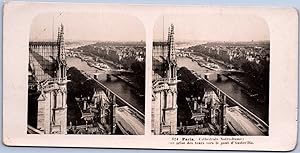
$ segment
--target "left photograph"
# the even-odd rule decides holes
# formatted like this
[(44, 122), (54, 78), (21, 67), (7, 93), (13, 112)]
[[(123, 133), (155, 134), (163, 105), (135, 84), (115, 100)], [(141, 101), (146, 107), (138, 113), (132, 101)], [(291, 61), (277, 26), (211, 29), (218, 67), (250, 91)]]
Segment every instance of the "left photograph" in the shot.
[(28, 69), (28, 93), (27, 134), (84, 134), (107, 135), (143, 135), (145, 124), (145, 57), (146, 53), (145, 40), (145, 32), (143, 24), (135, 17), (127, 14), (107, 13), (102, 12), (96, 13), (68, 13), (61, 12), (57, 13), (40, 14), (34, 18), (31, 27), (28, 50), (29, 54)]

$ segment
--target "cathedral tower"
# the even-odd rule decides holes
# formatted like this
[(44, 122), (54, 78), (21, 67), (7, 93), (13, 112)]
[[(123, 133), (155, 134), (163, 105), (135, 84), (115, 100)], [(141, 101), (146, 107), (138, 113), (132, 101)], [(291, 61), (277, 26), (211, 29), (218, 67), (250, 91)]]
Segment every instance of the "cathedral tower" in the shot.
[[(157, 57), (158, 59), (161, 58), (161, 55), (164, 55), (164, 61), (160, 64), (165, 66), (166, 68), (161, 69), (166, 72), (164, 72), (161, 78), (155, 78), (153, 82), (153, 90), (152, 113), (152, 132), (155, 134), (177, 134), (177, 69), (176, 56), (174, 42), (174, 28), (173, 24), (169, 27), (168, 36), (168, 41), (161, 43), (157, 43), (158, 45), (153, 45), (153, 52), (167, 52), (165, 53), (158, 53), (159, 57)], [(164, 46), (158, 46), (162, 44)], [(155, 54), (153, 58), (156, 58)], [(159, 49), (156, 51), (157, 47)]]
[(37, 92), (41, 94), (39, 96), (36, 100), (37, 106), (37, 112), (36, 125), (30, 125), (45, 134), (67, 134), (67, 76), (66, 74), (67, 66), (65, 58), (64, 41), (64, 28), (62, 24), (58, 31), (57, 41), (53, 42), (29, 42), (30, 58), (31, 58), (30, 63), (35, 69), (32, 74), (36, 78), (37, 86)]

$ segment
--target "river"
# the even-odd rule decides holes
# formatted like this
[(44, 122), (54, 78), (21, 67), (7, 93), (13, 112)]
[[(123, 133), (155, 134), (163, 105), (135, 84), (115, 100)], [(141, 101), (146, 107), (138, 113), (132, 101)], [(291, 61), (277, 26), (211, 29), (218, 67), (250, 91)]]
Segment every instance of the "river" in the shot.
[[(217, 81), (217, 76), (216, 74), (212, 74), (208, 77), (209, 81), (222, 90), (246, 108), (253, 113), (258, 117), (263, 120), (268, 124), (268, 119), (266, 119), (266, 116), (268, 112), (265, 112), (265, 105), (257, 102), (247, 95), (245, 93), (241, 92), (242, 87), (240, 86), (236, 83), (224, 76), (222, 76), (222, 81)], [(211, 72), (211, 71), (204, 67), (199, 66), (197, 62), (193, 62), (190, 58), (182, 57), (178, 57), (177, 60), (178, 67), (186, 67), (190, 70), (193, 70), (199, 74)]]
[(131, 87), (126, 83), (114, 77), (113, 76), (110, 82), (106, 81), (106, 76), (105, 72), (89, 66), (85, 61), (81, 61), (81, 59), (73, 57), (67, 57), (67, 63), (68, 67), (75, 67), (80, 70), (82, 70), (89, 74), (95, 73), (95, 72), (99, 73), (98, 80), (108, 88), (114, 92), (129, 103), (138, 110), (144, 114), (145, 112), (145, 102), (144, 98), (142, 98), (136, 95), (135, 93), (135, 89)]
[[(69, 57), (67, 59), (67, 63), (69, 67), (76, 67), (77, 69), (82, 70), (88, 73), (96, 73), (94, 72), (102, 73), (102, 75), (99, 75), (99, 81), (102, 83), (129, 103), (134, 107), (143, 113), (145, 112), (145, 100), (135, 94), (135, 89), (130, 86), (124, 82), (118, 79), (113, 77), (111, 82), (106, 82), (106, 74), (102, 71), (98, 70), (95, 68), (88, 66), (86, 62), (82, 61), (79, 58)], [(230, 96), (250, 111), (263, 120), (268, 124), (268, 122), (265, 116), (267, 112), (265, 112), (264, 105), (255, 101), (247, 95), (241, 92), (242, 87), (230, 80), (223, 76), (222, 77), (222, 81), (217, 81), (217, 77), (215, 73), (209, 76), (209, 81), (211, 82)], [(212, 72), (206, 68), (200, 66), (195, 62), (188, 58), (182, 57), (177, 59), (178, 68), (184, 66), (191, 70), (193, 70), (199, 74), (203, 73)]]

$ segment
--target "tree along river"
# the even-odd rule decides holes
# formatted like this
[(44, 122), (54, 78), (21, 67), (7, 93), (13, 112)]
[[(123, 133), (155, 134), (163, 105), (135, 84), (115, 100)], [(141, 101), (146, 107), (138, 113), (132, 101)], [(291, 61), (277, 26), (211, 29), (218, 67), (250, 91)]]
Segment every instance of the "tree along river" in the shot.
[[(102, 74), (99, 75), (99, 81), (107, 87), (129, 103), (134, 107), (143, 113), (145, 112), (145, 101), (144, 97), (139, 97), (136, 93), (136, 89), (132, 88), (126, 83), (114, 77), (113, 76), (111, 82), (106, 82), (106, 76), (105, 72), (89, 66), (86, 62), (82, 61), (78, 58), (68, 57), (67, 60), (68, 67), (76, 67), (77, 69), (85, 71), (87, 73), (93, 73), (97, 72)], [(241, 91), (242, 87), (236, 83), (222, 75), (222, 81), (217, 81), (217, 75), (212, 73), (209, 77), (209, 81), (211, 82), (230, 96), (250, 111), (263, 120), (268, 124), (268, 119), (266, 119), (267, 112), (265, 112), (264, 104), (259, 103)], [(212, 71), (204, 67), (199, 66), (197, 62), (194, 62), (190, 59), (185, 57), (181, 57), (177, 59), (178, 67), (186, 67), (191, 70), (193, 70), (199, 74), (207, 73)]]
[(73, 57), (68, 57), (66, 61), (67, 61), (68, 68), (69, 67), (75, 67), (79, 70), (82, 70), (88, 74), (99, 73), (98, 80), (108, 88), (129, 103), (138, 110), (143, 113), (145, 113), (145, 102), (144, 97), (139, 97), (136, 93), (136, 89), (133, 88), (126, 83), (114, 77), (111, 78), (111, 81), (106, 81), (107, 78), (105, 72), (101, 70), (99, 70), (93, 67), (90, 67), (86, 62), (81, 60), (81, 59)]
[[(222, 81), (217, 81), (217, 74), (211, 74), (208, 79), (209, 81), (222, 90), (227, 94), (238, 102), (246, 108), (264, 121), (268, 124), (268, 119), (266, 119), (267, 113), (265, 107), (267, 107), (263, 104), (256, 101), (241, 91), (242, 87), (238, 85), (238, 84), (224, 76), (222, 76)], [(178, 67), (185, 67), (189, 69), (189, 70), (193, 70), (198, 74), (202, 75), (200, 74), (212, 72), (212, 71), (204, 67), (201, 67), (198, 63), (193, 61), (189, 58), (183, 57), (178, 57), (177, 60)]]

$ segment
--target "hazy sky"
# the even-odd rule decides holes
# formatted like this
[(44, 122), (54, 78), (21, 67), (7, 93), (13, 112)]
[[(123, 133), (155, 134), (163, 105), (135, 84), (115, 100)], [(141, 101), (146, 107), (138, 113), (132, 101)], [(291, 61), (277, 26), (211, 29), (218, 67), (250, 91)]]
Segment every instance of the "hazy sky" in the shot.
[[(101, 13), (52, 13), (50, 14), (42, 14), (34, 18), (31, 28), (30, 40), (33, 41), (52, 40), (52, 36), (53, 30), (54, 32), (54, 39), (56, 39), (58, 26), (61, 22), (65, 28), (65, 39), (70, 40), (85, 40), (108, 41), (138, 41), (145, 40), (145, 32), (144, 27), (140, 20), (132, 16), (127, 15), (123, 14)], [(54, 24), (54, 30), (53, 29)]]
[(166, 41), (167, 34), (167, 30), (171, 23), (173, 23), (175, 28), (175, 40), (180, 41), (194, 40), (205, 41), (248, 41), (255, 40), (253, 41), (262, 40), (269, 40), (269, 32), (267, 23), (265, 23), (263, 19), (255, 16), (247, 15), (222, 15), (218, 14), (214, 15), (204, 15), (190, 16), (185, 15), (169, 16), (167, 15), (159, 17), (155, 25), (154, 32), (154, 40), (158, 41), (163, 39), (163, 28), (164, 26), (165, 39)]

